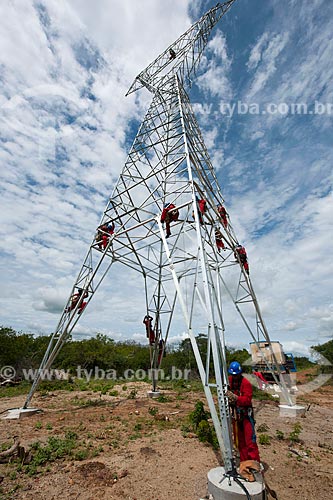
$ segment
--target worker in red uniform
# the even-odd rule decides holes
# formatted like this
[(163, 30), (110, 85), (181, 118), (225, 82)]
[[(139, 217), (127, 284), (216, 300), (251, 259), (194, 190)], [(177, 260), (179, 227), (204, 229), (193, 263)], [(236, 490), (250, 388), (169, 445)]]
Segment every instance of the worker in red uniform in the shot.
[[(206, 207), (207, 203), (205, 199), (199, 199), (197, 196), (196, 199), (198, 208), (198, 212), (199, 220), (200, 224), (203, 224), (203, 216), (206, 212)], [(195, 214), (193, 209), (192, 216), (194, 220), (195, 218)]]
[(215, 229), (215, 238), (218, 251), (220, 254), (221, 249), (225, 250), (225, 246), (223, 242), (223, 237), (221, 232), (219, 229)]
[(165, 204), (160, 218), (162, 225), (165, 221), (166, 227), (166, 238), (167, 238), (171, 235), (170, 224), (172, 222), (177, 221), (179, 216), (179, 212), (175, 205), (173, 204), (169, 203)]
[(207, 203), (205, 199), (201, 199), (199, 200), (198, 200), (199, 218), (200, 224), (203, 224), (203, 215), (204, 215), (206, 211), (206, 207)]
[[(78, 288), (78, 291), (74, 294), (72, 295), (71, 299), (71, 303), (69, 307), (67, 308), (66, 312), (69, 312), (75, 309), (76, 305), (80, 302), (77, 313), (80, 314), (82, 313), (87, 303), (83, 299), (88, 297), (88, 290), (84, 291), (82, 288)], [(80, 301), (82, 295), (83, 293), (83, 298), (81, 302)]]
[(252, 385), (242, 374), (242, 366), (236, 361), (232, 361), (228, 369), (229, 375), (229, 382), (230, 390), (226, 392), (232, 412), (233, 422), (233, 431), (235, 444), (238, 448), (240, 455), (240, 462), (251, 460), (256, 461), (260, 463), (260, 459), (258, 447), (256, 442), (255, 425), (253, 414), (252, 399)]
[(146, 315), (143, 320), (144, 325), (145, 323), (146, 331), (146, 335), (149, 340), (150, 345), (153, 345), (155, 341), (155, 336), (154, 331), (152, 325), (153, 318), (149, 315)]
[(248, 275), (249, 275), (249, 266), (247, 258), (247, 254), (245, 248), (241, 245), (237, 245), (237, 246), (234, 253), (236, 259), (238, 260), (237, 257), (238, 257), (243, 267)]
[(217, 208), (221, 222), (223, 225), (225, 229), (226, 229), (228, 225), (227, 214), (226, 209), (221, 205), (220, 204)]
[(100, 225), (97, 230), (96, 240), (98, 243), (98, 247), (101, 249), (105, 250), (107, 246), (110, 236), (114, 234), (115, 225), (111, 220), (111, 222)]

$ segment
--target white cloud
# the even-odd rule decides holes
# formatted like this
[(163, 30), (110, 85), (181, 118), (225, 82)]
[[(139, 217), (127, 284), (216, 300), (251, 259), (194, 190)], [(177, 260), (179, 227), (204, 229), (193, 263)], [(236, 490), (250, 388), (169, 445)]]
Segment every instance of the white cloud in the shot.
[(252, 48), (250, 54), (247, 64), (248, 69), (255, 69), (261, 61), (262, 59), (262, 54), (264, 46), (266, 46), (270, 35), (268, 32), (264, 32), (257, 42)]
[(294, 331), (296, 330), (298, 326), (297, 322), (293, 321), (288, 321), (285, 326), (285, 330), (290, 331)]
[(35, 310), (40, 311), (47, 311), (53, 313), (60, 314), (63, 310), (66, 298), (67, 298), (65, 293), (59, 293), (59, 289), (56, 289), (52, 287), (42, 287), (36, 291), (37, 299), (32, 306)]
[(289, 352), (293, 353), (296, 356), (305, 356), (309, 357), (311, 353), (310, 347), (301, 342), (295, 341), (284, 341), (283, 344), (283, 348), (284, 352), (288, 353)]
[(206, 70), (197, 78), (196, 82), (199, 87), (205, 91), (210, 93), (214, 96), (222, 97), (224, 101), (229, 102), (232, 98), (232, 89), (229, 77), (229, 73), (231, 65), (231, 59), (227, 51), (227, 42), (225, 37), (221, 31), (217, 30), (216, 34), (207, 46), (207, 51), (210, 56), (209, 60), (205, 57), (202, 63)]
[[(273, 36), (270, 34), (264, 33), (264, 34), (260, 41), (261, 45), (267, 45), (262, 51), (258, 60), (258, 46), (254, 53), (252, 50), (248, 63), (247, 62), (249, 68), (257, 68), (247, 96), (247, 102), (250, 102), (253, 97), (264, 88), (267, 83), (277, 69), (277, 60), (280, 54), (286, 46), (289, 37), (288, 33), (280, 33)], [(255, 58), (257, 58), (256, 65), (254, 62)]]
[[(144, 0), (137, 2), (118, 0), (109, 1), (101, 0), (96, 4), (80, 0), (73, 0), (70, 4), (86, 27), (90, 35), (103, 49), (111, 54), (113, 63), (119, 67), (132, 80), (146, 66), (153, 60), (182, 33), (190, 26), (191, 22), (188, 16), (188, 1), (180, 2), (172, 0), (167, 3), (153, 0)], [(128, 87), (133, 82), (129, 80)]]
[(251, 137), (252, 142), (253, 141), (259, 139), (260, 139), (265, 135), (263, 131), (262, 130), (258, 130), (254, 132), (253, 133)]

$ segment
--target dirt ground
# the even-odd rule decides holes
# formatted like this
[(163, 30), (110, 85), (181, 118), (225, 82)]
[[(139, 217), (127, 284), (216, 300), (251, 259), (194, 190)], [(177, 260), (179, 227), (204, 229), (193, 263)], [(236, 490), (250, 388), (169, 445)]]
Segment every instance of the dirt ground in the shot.
[[(34, 442), (46, 443), (51, 436), (62, 438), (70, 431), (77, 435), (77, 445), (80, 450), (74, 459), (66, 456), (43, 465), (30, 475), (15, 464), (0, 464), (0, 499), (46, 500), (114, 500), (197, 500), (207, 498), (207, 472), (212, 468), (219, 466), (219, 457), (209, 444), (199, 442), (195, 435), (186, 429), (187, 417), (198, 399), (205, 400), (201, 392), (162, 389), (163, 401), (147, 399), (149, 384), (137, 383), (125, 388), (117, 385), (110, 396), (92, 392), (75, 392), (59, 391), (42, 395), (37, 393), (32, 403), (44, 412), (19, 420), (0, 420), (0, 443), (12, 443), (15, 435), (19, 437), (21, 445), (29, 449)], [(279, 500), (315, 500), (331, 500), (333, 496), (333, 385), (327, 385), (305, 396), (298, 403), (307, 407), (305, 417), (296, 419), (280, 416), (278, 404), (274, 401), (254, 401), (256, 416), (257, 437), (268, 436), (270, 443), (259, 445), (262, 460), (270, 466), (265, 476), (270, 487), (276, 491)], [(0, 399), (0, 412), (6, 409), (23, 406), (24, 396)], [(300, 442), (290, 442), (289, 435), (295, 428), (295, 422), (301, 423)]]

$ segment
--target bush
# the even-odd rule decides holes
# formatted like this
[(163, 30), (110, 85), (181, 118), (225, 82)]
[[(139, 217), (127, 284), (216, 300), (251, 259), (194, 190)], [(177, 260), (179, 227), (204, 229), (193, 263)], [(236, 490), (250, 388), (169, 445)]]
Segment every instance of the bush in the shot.
[(155, 416), (158, 412), (158, 408), (156, 407), (149, 407), (148, 409), (148, 413), (153, 416)]
[(138, 393), (137, 388), (136, 390), (135, 388), (131, 390), (128, 396), (128, 399), (136, 399), (137, 395), (137, 391)]
[(210, 425), (208, 421), (204, 420), (201, 420), (198, 426), (196, 433), (200, 442), (207, 442), (212, 445), (214, 449), (218, 449), (218, 442), (214, 428)]
[(207, 421), (210, 417), (210, 413), (204, 409), (204, 405), (202, 401), (197, 401), (195, 405), (194, 411), (189, 414), (189, 420), (195, 433), (197, 434), (199, 441), (203, 442), (207, 442), (212, 445), (215, 450), (219, 447), (218, 442), (214, 427)]
[(265, 423), (262, 424), (257, 427), (257, 432), (261, 433), (263, 432), (267, 432), (269, 430), (269, 426)]
[(300, 438), (299, 437), (302, 430), (302, 427), (300, 423), (298, 422), (296, 422), (293, 429), (288, 436), (290, 441), (293, 443), (298, 443), (300, 442)]
[(63, 459), (67, 458), (77, 460), (83, 460), (90, 456), (95, 456), (99, 453), (99, 449), (90, 449), (86, 445), (82, 446), (78, 440), (78, 435), (73, 431), (68, 431), (64, 438), (52, 437), (54, 436), (49, 437), (46, 443), (34, 442), (31, 447), (32, 451), (32, 459), (30, 463), (24, 467), (24, 471), (30, 476), (37, 474), (40, 466), (44, 466), (46, 463), (53, 462), (59, 459)]
[(160, 395), (157, 399), (157, 401), (162, 403), (169, 402), (170, 400), (170, 398), (164, 395)]
[(271, 439), (269, 435), (267, 434), (260, 434), (259, 437), (259, 444), (262, 445), (270, 445), (271, 443)]
[(201, 421), (207, 421), (210, 416), (209, 412), (205, 411), (203, 402), (201, 401), (197, 401), (195, 405), (195, 407), (194, 411), (189, 414), (189, 419), (195, 431), (197, 429)]
[(285, 437), (283, 432), (279, 430), (276, 430), (276, 438), (279, 440), (284, 440), (284, 436)]

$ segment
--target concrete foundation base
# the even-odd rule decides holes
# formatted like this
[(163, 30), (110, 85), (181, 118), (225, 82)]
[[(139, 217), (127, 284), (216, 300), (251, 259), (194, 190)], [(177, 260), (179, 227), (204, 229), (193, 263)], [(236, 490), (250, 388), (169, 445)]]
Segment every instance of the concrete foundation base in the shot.
[(157, 398), (162, 394), (158, 391), (148, 391), (147, 394), (148, 398), (152, 398), (155, 399)]
[[(225, 470), (222, 466), (212, 469), (208, 473), (208, 491), (214, 500), (239, 500), (243, 499), (247, 500), (247, 494), (233, 478), (224, 477)], [(243, 480), (240, 480), (248, 492), (252, 500), (262, 500), (265, 487), (263, 482), (247, 482)]]
[(289, 417), (293, 418), (300, 417), (305, 414), (306, 409), (304, 406), (296, 405), (292, 405), (292, 406), (285, 404), (280, 404), (279, 406), (280, 412), (280, 416), (285, 417)]
[(42, 410), (35, 408), (31, 408), (27, 407), (29, 408), (21, 408), (9, 409), (5, 415), (0, 418), (5, 419), (19, 419), (31, 416), (31, 415), (42, 412)]

